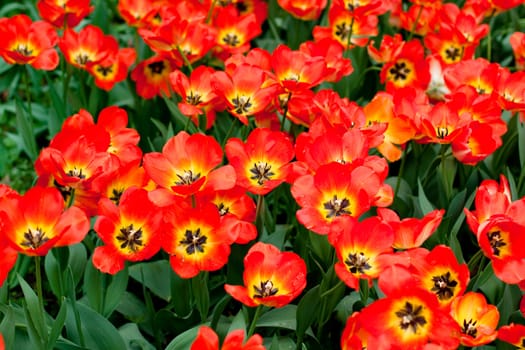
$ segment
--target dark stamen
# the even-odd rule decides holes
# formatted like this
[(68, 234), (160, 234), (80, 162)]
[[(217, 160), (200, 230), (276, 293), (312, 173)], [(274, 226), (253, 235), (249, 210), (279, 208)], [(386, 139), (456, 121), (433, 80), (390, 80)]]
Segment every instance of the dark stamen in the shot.
[(447, 300), (453, 297), (454, 293), (454, 289), (459, 283), (451, 278), (451, 274), (448, 270), (444, 275), (437, 276), (433, 276), (432, 279), (434, 285), (431, 289), (432, 292), (435, 292), (440, 300)]
[(416, 334), (419, 326), (420, 327), (424, 326), (427, 322), (425, 318), (421, 314), (423, 308), (422, 304), (415, 307), (408, 301), (405, 304), (404, 308), (396, 312), (395, 311), (395, 315), (401, 319), (399, 325), (402, 330), (407, 330), (409, 327), (415, 335)]
[(41, 230), (43, 229), (37, 228), (33, 230), (33, 229), (29, 228), (27, 232), (24, 232), (23, 237), (24, 235), (24, 239), (20, 244), (21, 246), (34, 249), (37, 249), (49, 240), (46, 236), (45, 238), (46, 233)]
[(359, 252), (361, 253), (353, 254), (349, 254), (346, 260), (345, 259), (345, 263), (348, 267), (350, 272), (354, 274), (358, 273), (363, 274), (367, 271), (364, 270), (368, 270), (371, 269), (371, 265), (368, 263), (369, 259), (365, 256), (363, 252)]
[(143, 246), (142, 236), (142, 232), (141, 228), (135, 230), (132, 223), (129, 226), (120, 228), (120, 232), (116, 239), (121, 242), (120, 248), (124, 250), (127, 246), (131, 251), (136, 252), (140, 246)]
[(351, 216), (351, 212), (348, 208), (350, 204), (349, 200), (345, 198), (339, 200), (335, 194), (332, 199), (329, 201), (324, 203), (323, 205), (324, 209), (329, 213), (326, 216), (326, 218), (331, 218), (345, 214), (350, 214)]
[(401, 79), (402, 80), (406, 80), (411, 71), (407, 66), (405, 62), (396, 62), (393, 67), (390, 68), (389, 71), (390, 74), (393, 75), (393, 79), (396, 81)]
[(270, 180), (272, 176), (276, 175), (271, 170), (271, 165), (265, 162), (256, 162), (258, 163), (254, 163), (253, 168), (250, 169), (250, 172), (254, 175), (250, 177), (250, 179), (255, 180), (256, 180), (259, 185), (263, 185), (265, 181)]
[(261, 281), (260, 283), (260, 287), (258, 287), (254, 285), (253, 287), (255, 292), (254, 297), (255, 298), (262, 298), (275, 295), (278, 291), (278, 289), (273, 287), (273, 284), (270, 279), (265, 281)]
[(199, 227), (196, 231), (186, 230), (185, 232), (185, 236), (183, 240), (179, 241), (180, 244), (186, 245), (186, 250), (187, 254), (195, 254), (196, 252), (203, 253), (204, 251), (204, 245), (207, 241), (207, 237), (201, 234)]

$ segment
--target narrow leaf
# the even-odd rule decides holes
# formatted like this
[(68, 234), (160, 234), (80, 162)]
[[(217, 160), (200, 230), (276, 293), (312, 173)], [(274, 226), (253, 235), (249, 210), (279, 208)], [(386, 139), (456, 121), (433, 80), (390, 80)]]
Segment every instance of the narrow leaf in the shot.
[[(117, 330), (112, 323), (91, 308), (81, 303), (76, 303), (76, 306), (80, 320), (82, 333), (85, 338), (85, 344), (88, 349), (93, 350), (126, 349), (126, 346), (122, 338)], [(69, 339), (79, 339), (80, 335), (78, 334), (76, 322), (74, 315), (74, 311), (72, 308), (71, 303), (67, 303), (68, 307), (66, 319), (66, 327)]]
[(319, 290), (319, 284), (308, 291), (301, 299), (297, 307), (296, 315), (297, 321), (297, 327), (296, 331), (298, 339), (298, 342), (302, 340), (307, 329), (315, 322), (318, 317), (318, 311), (321, 300)]
[(124, 267), (124, 269), (111, 277), (111, 281), (105, 293), (104, 304), (104, 311), (103, 315), (108, 317), (113, 312), (120, 302), (123, 295), (126, 290), (128, 283), (128, 269)]
[(38, 155), (37, 144), (36, 146), (35, 136), (33, 128), (31, 121), (31, 116), (27, 117), (21, 102), (17, 97), (16, 102), (16, 120), (17, 130), (22, 139), (24, 151), (25, 151), (32, 161), (35, 161)]
[(38, 297), (31, 287), (27, 283), (22, 276), (18, 275), (18, 280), (23, 292), (26, 303), (26, 307), (28, 312), (26, 316), (29, 323), (33, 324), (35, 328), (39, 338), (46, 342), (48, 334), (47, 333), (46, 327), (40, 306)]
[(49, 336), (47, 347), (48, 350), (51, 350), (55, 348), (55, 344), (57, 340), (60, 335), (65, 323), (67, 312), (67, 304), (64, 297), (60, 308), (52, 327)]
[(434, 210), (434, 208), (432, 204), (428, 199), (425, 193), (422, 185), (420, 179), (418, 179), (418, 203), (423, 215), (425, 215)]

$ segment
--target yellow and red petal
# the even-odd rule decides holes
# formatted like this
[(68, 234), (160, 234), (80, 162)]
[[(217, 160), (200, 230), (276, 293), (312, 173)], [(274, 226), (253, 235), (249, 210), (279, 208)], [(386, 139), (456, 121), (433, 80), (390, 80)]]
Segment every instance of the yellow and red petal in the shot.
[(57, 223), (54, 229), (58, 232), (60, 236), (58, 240), (56, 241), (55, 246), (63, 246), (76, 244), (81, 242), (87, 234), (90, 228), (90, 222), (84, 210), (73, 206), (64, 211)]
[(495, 340), (498, 334), (496, 330), (499, 320), (499, 312), (496, 306), (488, 304), (483, 294), (479, 293), (470, 292), (460, 296), (451, 303), (451, 314), (461, 328), (461, 344), (465, 346), (473, 347), (487, 344)]
[(265, 305), (275, 307), (281, 307), (288, 304), (300, 294), (306, 286), (306, 264), (298, 255), (292, 252), (282, 252), (273, 245), (260, 242), (251, 247), (244, 259), (244, 271), (243, 278), (245, 287), (233, 286), (228, 286), (226, 291), (231, 290), (234, 297), (248, 305)]
[(121, 255), (117, 253), (113, 247), (105, 245), (107, 246), (100, 246), (95, 248), (92, 259), (93, 265), (99, 270), (104, 273), (115, 274), (122, 270), (125, 266), (125, 259)]

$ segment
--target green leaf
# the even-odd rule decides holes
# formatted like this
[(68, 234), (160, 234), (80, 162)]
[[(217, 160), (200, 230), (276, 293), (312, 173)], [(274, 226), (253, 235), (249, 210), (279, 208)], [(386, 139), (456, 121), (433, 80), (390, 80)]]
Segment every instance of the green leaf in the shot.
[(14, 349), (15, 333), (15, 327), (12, 326), (15, 324), (15, 317), (14, 312), (12, 307), (4, 304), (0, 304), (0, 312), (4, 315), (0, 324), (0, 334), (2, 334), (4, 338), (6, 349)]
[(297, 327), (297, 321), (296, 317), (297, 311), (297, 305), (290, 304), (280, 308), (273, 309), (266, 313), (261, 316), (257, 322), (257, 327), (263, 327), (280, 328), (287, 329), (295, 331)]
[(104, 311), (103, 315), (108, 316), (114, 311), (120, 302), (123, 295), (126, 290), (128, 283), (128, 270), (126, 266), (124, 269), (120, 271), (115, 275), (112, 276), (112, 280), (107, 289), (104, 304)]
[(127, 323), (119, 328), (119, 332), (126, 344), (126, 350), (155, 350), (155, 347), (144, 338), (137, 325), (133, 323)]
[[(169, 264), (169, 261), (165, 260), (164, 260), (135, 264), (129, 267), (129, 276), (135, 280), (143, 284), (154, 294), (164, 300), (169, 302), (171, 299), (171, 295), (170, 284), (166, 282), (169, 276), (173, 273)], [(144, 282), (142, 279), (144, 276)]]
[(215, 305), (215, 307), (212, 313), (212, 319), (210, 327), (215, 329), (225, 309), (231, 300), (232, 298), (229, 294), (225, 294), (223, 298), (218, 302)]
[(50, 288), (57, 298), (64, 296), (68, 296), (73, 291), (80, 280), (85, 269), (85, 265), (87, 261), (87, 255), (86, 250), (83, 244), (79, 243), (71, 246), (56, 248), (52, 250), (51, 254), (47, 254), (45, 258), (45, 269)]
[(319, 313), (319, 308), (321, 299), (319, 290), (321, 286), (317, 285), (311, 289), (303, 296), (298, 304), (296, 312), (297, 326), (296, 330), (298, 342), (302, 342), (304, 335), (309, 327), (318, 319)]
[(143, 301), (138, 298), (135, 294), (129, 292), (125, 292), (122, 296), (119, 304), (116, 309), (120, 313), (127, 319), (136, 323), (141, 323), (146, 319), (147, 311), (146, 306)]
[(87, 263), (84, 278), (84, 285), (90, 306), (99, 313), (105, 316), (109, 316), (115, 309), (118, 305), (123, 294), (126, 289), (128, 281), (128, 273), (127, 268), (112, 276), (101, 272), (94, 267), (92, 263)]
[(228, 333), (234, 330), (241, 329), (245, 331), (246, 333), (247, 326), (245, 317), (244, 313), (242, 309), (240, 309), (233, 319), (232, 322), (229, 327), (228, 332)]
[(19, 98), (17, 98), (15, 102), (16, 104), (16, 122), (18, 134), (21, 136), (23, 148), (26, 153), (32, 161), (35, 161), (38, 155), (37, 144), (36, 146), (35, 136), (31, 120), (31, 116), (28, 117), (25, 112), (25, 110)]
[(207, 318), (208, 313), (209, 311), (210, 299), (208, 287), (207, 285), (208, 273), (202, 272), (196, 276), (192, 278), (192, 293), (194, 296), (197, 309), (200, 313), (201, 319), (204, 322)]
[(271, 244), (275, 246), (281, 250), (283, 250), (287, 233), (292, 229), (291, 225), (278, 224), (280, 225), (275, 225), (275, 231), (270, 233), (265, 230), (260, 237), (259, 241), (266, 243)]
[(170, 112), (172, 117), (174, 117), (175, 121), (176, 121), (175, 125), (180, 124), (178, 125), (181, 129), (187, 125), (187, 130), (189, 134), (197, 133), (199, 130), (192, 121), (187, 122), (189, 117), (182, 114), (176, 103), (167, 97), (163, 97), (163, 99)]
[(61, 306), (54, 322), (50, 331), (49, 336), (47, 347), (48, 350), (54, 349), (56, 342), (60, 335), (65, 323), (67, 312), (67, 304), (64, 297), (62, 301)]
[(500, 316), (500, 320), (499, 325), (504, 325), (509, 324), (510, 318), (514, 311), (518, 309), (518, 306), (522, 296), (522, 294), (518, 286), (516, 285), (505, 284), (503, 293), (501, 298), (496, 305), (498, 309)]
[(178, 317), (185, 318), (190, 316), (193, 310), (192, 305), (193, 295), (191, 291), (191, 280), (182, 278), (176, 274), (170, 269), (169, 274), (171, 278), (171, 303), (173, 306), (173, 310)]
[(44, 339), (40, 336), (39, 331), (34, 323), (32, 319), (32, 316), (30, 312), (26, 306), (24, 304), (24, 309), (23, 309), (26, 321), (25, 323), (27, 327), (27, 331), (29, 336), (29, 339), (32, 345), (31, 347), (33, 348), (42, 349), (46, 349), (45, 342), (44, 344)]
[(267, 349), (274, 350), (294, 350), (296, 349), (296, 345), (292, 339), (288, 337), (278, 337), (276, 334), (269, 343), (264, 344)]
[(88, 348), (82, 347), (71, 342), (65, 339), (59, 339), (55, 345), (55, 349), (58, 350), (89, 350)]
[(192, 344), (196, 337), (199, 329), (202, 326), (200, 325), (192, 328), (182, 333), (172, 340), (164, 350), (175, 350), (190, 349), (191, 344)]
[[(96, 311), (86, 305), (80, 303), (76, 303), (76, 306), (80, 320), (81, 329), (84, 339), (86, 348), (93, 350), (103, 350), (126, 349), (126, 346), (121, 336), (113, 324)], [(76, 322), (74, 315), (74, 311), (71, 303), (67, 303), (68, 307), (66, 321), (66, 326), (68, 338), (78, 343), (80, 339), (80, 335), (78, 334)]]
[(56, 85), (49, 76), (49, 74), (45, 74), (48, 85), (48, 91), (51, 102), (53, 107), (49, 114), (48, 121), (48, 131), (50, 135), (55, 135), (60, 129), (64, 120), (65, 120), (68, 115), (67, 110), (67, 106), (62, 99), (57, 91)]
[(420, 179), (418, 179), (418, 200), (419, 208), (420, 208), (423, 215), (425, 215), (434, 210), (434, 206), (432, 204), (428, 199), (425, 193), (422, 185)]
[(45, 344), (48, 336), (46, 326), (40, 305), (38, 297), (31, 287), (27, 283), (22, 276), (18, 275), (18, 280), (23, 292), (26, 304), (25, 311), (27, 308), (26, 320), (27, 318), (28, 324), (34, 325), (35, 330), (37, 333), (39, 339)]

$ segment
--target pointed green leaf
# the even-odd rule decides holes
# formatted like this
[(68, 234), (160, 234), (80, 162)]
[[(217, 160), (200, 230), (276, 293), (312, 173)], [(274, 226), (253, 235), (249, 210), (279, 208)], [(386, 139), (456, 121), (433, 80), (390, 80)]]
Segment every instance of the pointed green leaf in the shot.
[(319, 291), (320, 286), (318, 285), (308, 291), (301, 299), (297, 307), (296, 317), (297, 319), (297, 327), (296, 331), (298, 339), (298, 341), (302, 341), (304, 335), (309, 327), (318, 319), (320, 302), (321, 299)]
[(21, 102), (17, 97), (16, 102), (16, 121), (17, 129), (18, 133), (21, 137), (24, 150), (31, 160), (36, 160), (38, 153), (34, 132), (31, 120), (31, 116), (27, 116), (27, 114)]
[[(78, 311), (78, 315), (80, 319), (81, 330), (85, 340), (86, 349), (95, 350), (103, 350), (126, 349), (126, 346), (118, 331), (111, 322), (110, 322), (100, 314), (88, 306), (81, 303), (76, 303), (76, 307)], [(68, 309), (66, 319), (67, 338), (79, 343), (80, 336), (78, 333), (74, 312), (71, 303), (67, 303)]]
[(240, 309), (233, 319), (232, 322), (229, 327), (228, 332), (228, 333), (234, 330), (241, 329), (245, 331), (246, 333), (247, 326), (245, 317), (244, 313), (242, 309)]
[(122, 296), (119, 304), (115, 310), (120, 313), (127, 319), (133, 322), (137, 323), (141, 323), (146, 319), (147, 311), (146, 306), (142, 300), (138, 298), (135, 294), (129, 292), (125, 292)]
[(67, 312), (67, 304), (64, 297), (62, 301), (61, 306), (54, 322), (53, 323), (49, 336), (47, 347), (48, 350), (51, 350), (55, 348), (55, 344), (61, 333), (65, 323)]
[(202, 272), (196, 276), (192, 278), (192, 293), (194, 296), (197, 309), (199, 311), (202, 321), (206, 321), (209, 310), (210, 300), (209, 291), (207, 285), (208, 273)]
[(15, 334), (15, 327), (12, 326), (15, 324), (15, 319), (14, 312), (12, 307), (5, 304), (0, 304), (0, 312), (4, 315), (0, 324), (0, 334), (2, 334), (4, 338), (5, 346), (6, 344), (6, 349), (10, 349), (14, 348)]
[(197, 335), (199, 329), (202, 325), (199, 325), (188, 330), (180, 334), (171, 341), (165, 349), (166, 350), (175, 350), (190, 349), (191, 345), (195, 339)]
[(119, 332), (121, 336), (124, 340), (126, 344), (126, 350), (155, 350), (155, 348), (152, 344), (147, 341), (140, 331), (138, 327), (135, 323), (127, 323), (119, 328)]
[(108, 316), (114, 311), (120, 302), (123, 295), (126, 290), (128, 283), (128, 270), (126, 266), (124, 269), (120, 271), (116, 274), (112, 276), (111, 281), (109, 285), (105, 294), (104, 307), (104, 311), (103, 315)]
[(18, 275), (18, 280), (21, 287), (24, 295), (24, 299), (26, 303), (26, 307), (28, 312), (26, 316), (29, 317), (27, 321), (34, 326), (39, 338), (43, 340), (44, 344), (47, 340), (47, 335), (48, 337), (46, 326), (44, 322), (44, 315), (42, 315), (42, 310), (41, 310), (38, 297), (31, 287), (27, 283), (22, 276)]
[(44, 338), (40, 336), (40, 332), (36, 325), (35, 325), (33, 321), (32, 316), (26, 304), (23, 309), (26, 321), (27, 332), (29, 337), (29, 339), (32, 344), (32, 348), (41, 349), (43, 350), (46, 349)]
[(257, 327), (263, 327), (282, 328), (291, 330), (295, 331), (297, 327), (297, 321), (296, 317), (297, 311), (297, 305), (290, 304), (280, 308), (272, 309), (261, 316), (257, 322)]
[(189, 117), (182, 114), (176, 103), (167, 97), (162, 97), (171, 114), (174, 118), (177, 123), (174, 124), (181, 129), (187, 127), (187, 131), (192, 134), (199, 131), (193, 122), (189, 121)]
[[(129, 267), (129, 276), (135, 280), (143, 284), (154, 294), (164, 300), (169, 302), (171, 299), (171, 295), (170, 284), (166, 282), (171, 274), (173, 273), (167, 260), (161, 260), (157, 261), (135, 264)], [(143, 276), (145, 280), (141, 280)]]
[(434, 206), (432, 204), (428, 199), (425, 193), (422, 185), (420, 179), (418, 179), (418, 203), (420, 208), (423, 215), (425, 215), (434, 210)]

